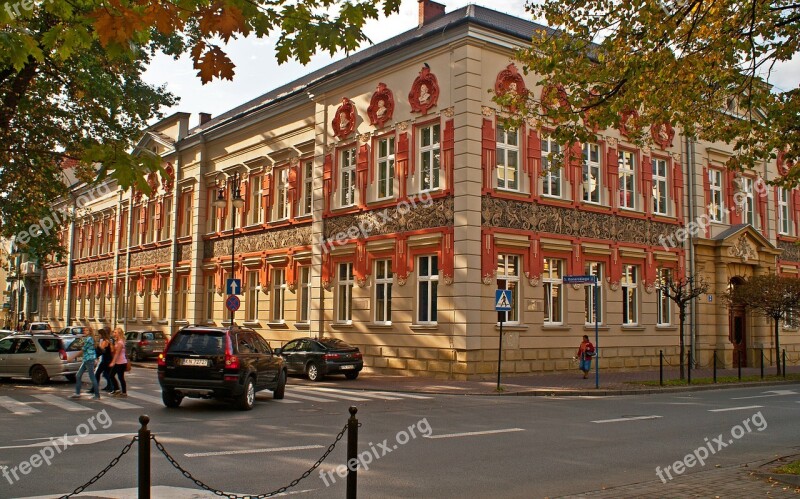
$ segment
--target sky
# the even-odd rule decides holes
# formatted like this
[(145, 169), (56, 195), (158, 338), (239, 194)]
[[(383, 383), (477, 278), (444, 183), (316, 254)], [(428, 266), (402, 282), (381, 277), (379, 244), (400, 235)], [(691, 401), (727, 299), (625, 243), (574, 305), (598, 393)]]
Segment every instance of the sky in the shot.
[[(185, 56), (178, 60), (161, 55), (154, 58), (144, 75), (144, 81), (154, 85), (166, 85), (167, 90), (180, 97), (179, 103), (171, 109), (163, 109), (165, 116), (179, 111), (193, 114), (189, 124), (196, 125), (199, 112), (207, 112), (215, 116), (343, 57), (345, 53), (340, 53), (331, 58), (326, 52), (313, 57), (307, 66), (294, 62), (278, 65), (275, 59), (275, 46), (273, 40), (248, 37), (231, 41), (224, 49), (236, 65), (236, 72), (233, 81), (219, 80), (203, 85), (192, 66), (191, 58)], [(373, 44), (377, 43), (416, 27), (418, 23), (418, 0), (402, 0), (399, 13), (378, 21), (372, 21), (365, 26), (365, 33)], [(486, 6), (491, 9), (531, 20), (531, 14), (525, 11), (525, 0), (437, 0), (446, 5), (446, 12), (451, 12), (470, 3)], [(784, 91), (797, 87), (800, 82), (800, 57), (796, 56), (793, 60), (777, 66), (769, 82)], [(366, 48), (371, 44), (367, 43), (360, 48)]]

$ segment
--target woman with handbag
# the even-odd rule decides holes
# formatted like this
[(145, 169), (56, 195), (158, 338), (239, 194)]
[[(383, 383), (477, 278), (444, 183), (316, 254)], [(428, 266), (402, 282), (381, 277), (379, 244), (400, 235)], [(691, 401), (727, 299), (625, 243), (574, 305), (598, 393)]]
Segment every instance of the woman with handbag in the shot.
[(584, 374), (583, 378), (588, 379), (588, 374), (591, 369), (591, 361), (595, 354), (595, 347), (589, 340), (588, 335), (584, 335), (577, 352), (577, 357), (580, 362), (579, 368)]
[(124, 333), (122, 329), (118, 327), (113, 330), (114, 344), (112, 350), (112, 356), (110, 364), (111, 370), (111, 378), (114, 384), (114, 390), (111, 395), (121, 397), (127, 397), (127, 389), (126, 382), (124, 377), (125, 373), (128, 369), (129, 363), (126, 354)]
[(110, 366), (112, 355), (112, 343), (111, 345), (109, 330), (105, 328), (101, 328), (98, 332), (100, 337), (98, 345), (98, 353), (100, 360), (95, 373), (95, 376), (99, 382), (102, 378), (106, 380), (106, 385), (102, 390), (109, 393), (113, 391), (113, 383), (111, 379)]

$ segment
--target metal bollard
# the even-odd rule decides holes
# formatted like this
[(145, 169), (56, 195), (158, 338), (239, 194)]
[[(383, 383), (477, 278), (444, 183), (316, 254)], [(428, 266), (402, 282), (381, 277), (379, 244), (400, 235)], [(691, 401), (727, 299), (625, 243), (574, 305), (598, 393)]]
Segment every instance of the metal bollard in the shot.
[(348, 422), (347, 466), (348, 470), (347, 479), (346, 495), (347, 499), (356, 499), (357, 495), (357, 469), (359, 464), (357, 459), (358, 445), (358, 420), (356, 419), (357, 407), (352, 406), (348, 409), (351, 415)]
[(151, 433), (147, 426), (150, 420), (147, 415), (140, 415), (139, 420), (141, 426), (138, 432), (138, 499), (150, 499), (151, 476), (150, 475), (150, 441)]
[(713, 381), (716, 385), (717, 381), (717, 362), (716, 351), (717, 350), (713, 351)]
[(659, 350), (659, 363), (660, 367), (659, 371), (660, 375), (660, 386), (663, 386), (663, 359), (664, 361), (663, 354), (663, 350)]

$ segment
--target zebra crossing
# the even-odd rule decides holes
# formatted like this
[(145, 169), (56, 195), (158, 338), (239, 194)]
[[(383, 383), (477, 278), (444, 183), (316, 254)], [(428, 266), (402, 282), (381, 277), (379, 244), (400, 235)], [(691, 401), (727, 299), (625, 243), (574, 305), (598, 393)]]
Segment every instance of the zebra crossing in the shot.
[[(87, 394), (83, 399), (71, 399), (67, 398), (71, 391), (53, 392), (43, 394), (0, 396), (0, 415), (30, 415), (58, 410), (69, 412), (96, 411), (100, 408), (107, 407), (124, 410), (145, 408), (153, 405), (163, 407), (160, 388), (155, 387), (128, 391), (128, 397), (124, 399), (104, 396), (99, 400), (94, 400)], [(272, 399), (269, 391), (259, 392), (258, 399), (261, 403), (296, 404), (308, 404), (346, 402), (392, 402), (433, 399), (434, 395), (425, 395), (395, 392), (341, 390), (327, 387), (289, 386), (286, 390), (284, 399), (278, 400)]]

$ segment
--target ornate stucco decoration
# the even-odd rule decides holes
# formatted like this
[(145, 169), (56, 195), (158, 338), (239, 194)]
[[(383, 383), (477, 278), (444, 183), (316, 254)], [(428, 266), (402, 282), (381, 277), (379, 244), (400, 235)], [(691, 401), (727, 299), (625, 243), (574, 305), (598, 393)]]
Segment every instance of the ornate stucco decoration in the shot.
[(342, 99), (342, 104), (338, 107), (331, 123), (334, 136), (341, 140), (343, 140), (355, 131), (356, 119), (356, 110), (354, 104), (346, 97)]
[(379, 83), (377, 89), (373, 94), (367, 112), (371, 124), (379, 128), (383, 128), (384, 124), (392, 119), (395, 104), (392, 91), (383, 83)]
[[(308, 246), (312, 244), (311, 231), (311, 224), (282, 229), (277, 229), (254, 234), (236, 235), (236, 251), (240, 254), (261, 252), (266, 250), (286, 248), (301, 246)], [(228, 237), (224, 239), (217, 239), (205, 242), (204, 249), (204, 258), (227, 257), (231, 254), (231, 239)]]
[(733, 257), (740, 258), (742, 262), (746, 262), (750, 259), (758, 259), (758, 253), (755, 248), (751, 245), (746, 236), (743, 233), (737, 240), (735, 244), (728, 248), (728, 254)]
[(514, 63), (511, 63), (503, 70), (498, 73), (494, 88), (495, 94), (499, 96), (503, 96), (507, 94), (523, 96), (527, 94), (527, 89), (524, 81), (522, 75), (520, 75)]
[(488, 117), (493, 117), (495, 114), (495, 110), (492, 108), (488, 106), (481, 106), (482, 115)]
[(442, 113), (445, 117), (450, 118), (452, 118), (454, 115), (454, 109), (452, 106), (443, 110)]
[(636, 134), (640, 127), (639, 122), (639, 113), (634, 109), (630, 109), (621, 113), (618, 125), (618, 129), (623, 136), (630, 137)]
[(658, 145), (663, 149), (673, 146), (673, 139), (675, 135), (675, 132), (672, 126), (668, 123), (662, 123), (660, 124), (653, 124), (651, 127), (651, 136), (654, 143)]
[(332, 241), (348, 239), (345, 235), (354, 227), (364, 228), (362, 234), (366, 237), (433, 228), (453, 226), (454, 216), (453, 197), (431, 200), (427, 203), (419, 203), (414, 207), (407, 206), (401, 202), (399, 205), (383, 209), (335, 217), (326, 220), (324, 238)]
[(174, 185), (175, 177), (175, 172), (174, 168), (171, 163), (167, 163), (164, 169), (164, 175), (161, 180), (163, 190), (167, 193), (171, 193), (173, 189)]
[(411, 112), (416, 113), (426, 114), (431, 108), (436, 106), (440, 91), (437, 79), (434, 74), (430, 72), (430, 67), (425, 63), (418, 76), (414, 81), (408, 96), (409, 103), (411, 107)]
[(540, 283), (540, 275), (533, 275), (529, 272), (527, 271), (526, 270), (525, 275), (528, 280), (530, 286), (537, 287)]

